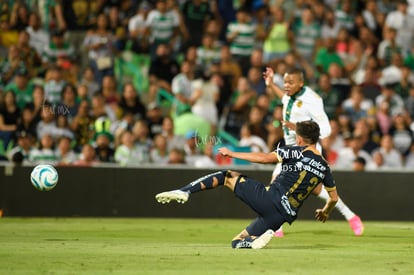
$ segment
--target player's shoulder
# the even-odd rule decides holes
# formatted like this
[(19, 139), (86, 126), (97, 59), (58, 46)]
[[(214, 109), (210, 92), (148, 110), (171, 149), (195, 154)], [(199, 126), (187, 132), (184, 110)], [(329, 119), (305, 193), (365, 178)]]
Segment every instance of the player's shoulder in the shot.
[(311, 100), (321, 100), (321, 99), (320, 95), (311, 88), (307, 86), (303, 87), (305, 88), (305, 92), (303, 94), (304, 97), (306, 97)]
[(314, 91), (310, 89), (306, 92), (305, 92), (303, 97), (302, 98), (303, 103), (309, 108), (312, 108), (316, 106), (319, 106), (323, 101), (319, 94), (318, 94)]
[(315, 149), (309, 149), (305, 148), (303, 151), (303, 155), (307, 157), (311, 158), (325, 165), (325, 166), (329, 166), (329, 164), (328, 162), (320, 152)]

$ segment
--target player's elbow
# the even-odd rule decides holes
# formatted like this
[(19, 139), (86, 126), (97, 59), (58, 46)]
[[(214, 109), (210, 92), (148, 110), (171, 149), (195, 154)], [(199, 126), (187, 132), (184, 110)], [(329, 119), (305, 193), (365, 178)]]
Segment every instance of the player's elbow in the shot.
[(326, 137), (330, 136), (332, 132), (332, 130), (330, 126), (326, 129), (325, 133)]
[(321, 129), (320, 134), (320, 138), (323, 139), (329, 137), (331, 134), (331, 130), (330, 128), (328, 129)]

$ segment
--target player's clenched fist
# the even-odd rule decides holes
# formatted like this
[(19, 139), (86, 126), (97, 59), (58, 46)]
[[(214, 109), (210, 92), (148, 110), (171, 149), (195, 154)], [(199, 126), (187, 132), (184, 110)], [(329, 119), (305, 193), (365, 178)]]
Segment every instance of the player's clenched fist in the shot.
[(222, 155), (227, 157), (231, 157), (231, 155), (232, 151), (225, 147), (221, 147), (223, 148), (219, 148), (218, 150)]

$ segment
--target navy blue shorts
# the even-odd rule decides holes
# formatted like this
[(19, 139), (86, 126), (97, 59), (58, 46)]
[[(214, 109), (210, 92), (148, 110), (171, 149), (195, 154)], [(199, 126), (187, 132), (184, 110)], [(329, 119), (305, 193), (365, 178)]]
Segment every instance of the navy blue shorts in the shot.
[(258, 216), (246, 229), (250, 236), (259, 236), (269, 229), (276, 230), (285, 222), (285, 218), (281, 214), (274, 204), (274, 201), (277, 200), (275, 192), (268, 188), (263, 184), (255, 180), (245, 176), (240, 176), (237, 180), (234, 191), (234, 194), (253, 209), (258, 215)]

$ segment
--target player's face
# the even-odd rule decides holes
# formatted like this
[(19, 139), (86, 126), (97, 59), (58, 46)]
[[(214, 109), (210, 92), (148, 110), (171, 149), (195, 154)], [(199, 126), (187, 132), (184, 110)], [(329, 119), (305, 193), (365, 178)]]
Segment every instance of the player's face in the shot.
[(284, 77), (284, 90), (288, 96), (291, 96), (299, 92), (304, 83), (299, 74), (285, 74)]

